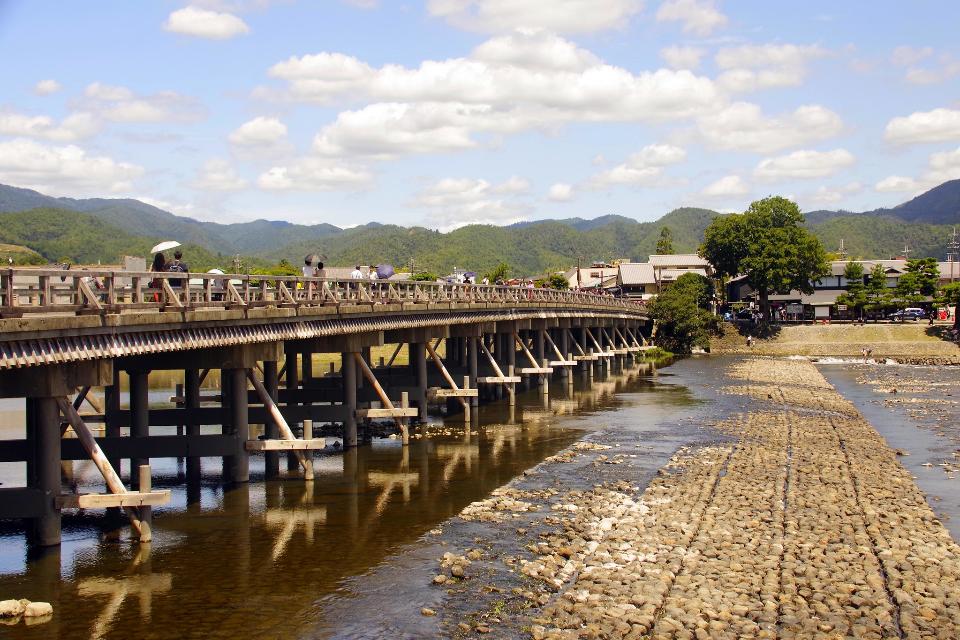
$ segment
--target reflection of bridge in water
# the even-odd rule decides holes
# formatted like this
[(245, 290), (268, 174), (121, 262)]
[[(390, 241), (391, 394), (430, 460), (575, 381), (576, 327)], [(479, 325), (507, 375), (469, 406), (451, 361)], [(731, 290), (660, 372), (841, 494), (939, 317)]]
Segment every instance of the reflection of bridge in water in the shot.
[[(279, 477), (282, 456), (309, 481), (315, 475), (313, 451), (329, 446), (325, 433), (347, 450), (370, 438), (373, 421), (390, 421), (407, 445), (410, 424), (426, 422), (431, 405), (470, 421), (482, 402), (504, 399), (513, 406), (517, 387), (540, 390), (547, 398), (551, 384), (571, 385), (577, 371), (589, 378), (596, 371), (619, 366), (645, 349), (648, 319), (642, 306), (621, 300), (582, 293), (489, 286), (396, 282), (372, 283), (280, 277), (193, 275), (176, 287), (176, 274), (12, 269), (0, 271), (0, 397), (26, 398), (26, 439), (0, 441), (0, 462), (27, 461), (26, 487), (0, 489), (0, 518), (30, 518), (31, 540), (40, 545), (59, 544), (62, 509), (123, 508), (143, 542), (151, 538), (151, 509), (168, 502), (170, 492), (151, 490), (150, 458), (185, 459), (187, 481), (199, 482), (202, 457), (221, 457), (225, 482), (235, 484), (249, 481), (251, 455), (262, 454), (266, 479)], [(62, 476), (73, 460), (92, 460), (104, 478), (108, 493), (80, 495), (64, 489)], [(175, 371), (184, 380), (168, 406), (151, 406), (148, 393), (150, 372)], [(387, 495), (400, 486), (406, 496), (417, 484), (402, 469), (374, 479)], [(220, 393), (203, 395), (201, 388), (210, 371), (219, 372)], [(392, 356), (374, 361), (371, 350), (387, 345)], [(251, 437), (251, 425), (264, 425), (262, 436)], [(330, 368), (320, 372), (316, 361), (325, 360)]]

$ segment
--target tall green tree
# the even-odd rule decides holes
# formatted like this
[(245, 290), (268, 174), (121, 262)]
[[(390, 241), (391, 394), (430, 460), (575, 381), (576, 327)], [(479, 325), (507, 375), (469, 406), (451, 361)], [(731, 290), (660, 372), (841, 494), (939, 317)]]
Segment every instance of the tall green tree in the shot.
[(847, 282), (847, 290), (842, 294), (838, 296), (836, 302), (842, 304), (852, 307), (856, 318), (863, 319), (863, 308), (867, 302), (867, 294), (866, 287), (864, 283), (864, 271), (862, 263), (851, 260), (845, 265), (844, 276)]
[(887, 276), (885, 268), (881, 263), (876, 263), (872, 268), (866, 284), (865, 292), (867, 300), (865, 305), (865, 309), (873, 311), (883, 311), (892, 306), (892, 290), (886, 286), (886, 282)]
[(773, 196), (752, 203), (745, 212), (716, 218), (705, 231), (705, 239), (699, 250), (700, 255), (710, 262), (720, 277), (731, 277), (742, 274), (757, 293), (764, 318), (769, 316), (769, 295), (776, 292), (785, 293), (795, 289), (805, 293), (813, 293), (813, 283), (829, 272), (822, 243), (803, 227), (804, 217), (795, 203), (783, 197)]
[(671, 255), (675, 253), (673, 242), (672, 232), (668, 226), (665, 226), (661, 228), (659, 237), (656, 244), (656, 253), (659, 255)]
[(907, 272), (900, 276), (896, 289), (896, 295), (901, 301), (915, 304), (923, 301), (936, 293), (939, 280), (939, 271), (938, 264), (935, 258), (922, 258), (907, 261)]
[(677, 354), (690, 353), (692, 346), (709, 347), (709, 331), (717, 326), (716, 317), (707, 310), (712, 292), (711, 282), (706, 278), (696, 273), (688, 273), (682, 275), (671, 285), (659, 294), (650, 305), (650, 315), (655, 320), (657, 329), (654, 339), (657, 346)]

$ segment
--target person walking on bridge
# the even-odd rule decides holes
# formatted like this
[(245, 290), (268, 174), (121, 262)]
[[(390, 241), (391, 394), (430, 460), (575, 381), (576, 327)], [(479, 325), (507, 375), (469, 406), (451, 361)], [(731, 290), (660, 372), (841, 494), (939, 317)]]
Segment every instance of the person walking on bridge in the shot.
[[(189, 272), (189, 267), (182, 259), (183, 255), (181, 250), (177, 249), (174, 254), (174, 260), (165, 265), (168, 272), (187, 273)], [(181, 277), (176, 279), (171, 279), (170, 283), (172, 287), (179, 288), (183, 286), (184, 281)]]
[[(166, 259), (162, 252), (157, 252), (154, 257), (150, 271), (158, 273), (167, 271)], [(158, 290), (162, 288), (161, 278), (155, 276), (150, 283), (150, 288)], [(160, 296), (159, 291), (155, 291), (153, 295), (153, 302), (160, 302)]]

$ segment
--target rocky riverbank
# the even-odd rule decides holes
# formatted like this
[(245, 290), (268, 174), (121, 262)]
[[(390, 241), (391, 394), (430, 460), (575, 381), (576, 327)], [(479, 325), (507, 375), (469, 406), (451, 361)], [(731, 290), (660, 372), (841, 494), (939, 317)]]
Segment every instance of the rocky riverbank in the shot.
[[(808, 361), (751, 358), (731, 364), (727, 392), (750, 399), (749, 409), (713, 425), (721, 436), (712, 444), (681, 448), (643, 489), (629, 472), (631, 451), (599, 440), (570, 448), (531, 473), (549, 476), (551, 465), (578, 465), (594, 474), (581, 486), (559, 485), (530, 490), (510, 485), (464, 510), (460, 517), (469, 522), (492, 522), (524, 543), (521, 554), (498, 553), (503, 544), (477, 538), (477, 546), (451, 551), (437, 564), (437, 589), (447, 589), (440, 612), (449, 635), (551, 638), (855, 638), (916, 637), (957, 638), (960, 634), (960, 549), (931, 511), (919, 489), (881, 437)], [(468, 612), (463, 603), (472, 601), (487, 608)], [(509, 578), (494, 579), (504, 566)]]

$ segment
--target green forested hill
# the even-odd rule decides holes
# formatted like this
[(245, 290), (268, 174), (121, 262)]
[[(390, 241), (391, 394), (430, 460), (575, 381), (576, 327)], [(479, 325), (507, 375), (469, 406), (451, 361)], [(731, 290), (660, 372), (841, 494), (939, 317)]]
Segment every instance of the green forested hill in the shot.
[[(135, 200), (52, 198), (33, 191), (0, 185), (0, 242), (30, 247), (49, 260), (68, 259), (75, 262), (115, 262), (121, 254), (142, 255), (158, 240), (175, 239), (185, 243), (187, 259), (192, 268), (230, 268), (234, 254), (240, 254), (246, 267), (261, 266), (286, 260), (297, 267), (306, 253), (326, 253), (329, 265), (346, 266), (358, 263), (390, 263), (400, 268), (414, 264), (417, 269), (445, 273), (456, 266), (485, 271), (504, 261), (516, 275), (529, 275), (571, 267), (577, 263), (622, 258), (643, 261), (653, 252), (662, 227), (670, 227), (675, 252), (695, 252), (706, 227), (718, 213), (707, 209), (680, 207), (654, 222), (641, 222), (620, 215), (527, 222), (509, 226), (473, 225), (442, 233), (421, 227), (370, 224), (345, 230), (329, 224), (302, 225), (266, 220), (224, 225), (182, 218)], [(838, 249), (841, 238), (849, 255), (870, 258), (887, 258), (899, 254), (907, 243), (913, 255), (943, 258), (952, 223), (960, 223), (960, 181), (951, 181), (898, 207), (865, 213), (818, 211), (809, 213), (808, 226), (822, 240), (828, 252)], [(29, 212), (16, 209), (29, 204)]]
[[(91, 264), (99, 262), (114, 263), (123, 255), (148, 256), (150, 248), (160, 239), (133, 235), (125, 232), (91, 215), (66, 209), (39, 208), (15, 213), (0, 213), (0, 243), (27, 246), (50, 262), (61, 261)], [(219, 256), (198, 245), (184, 244), (184, 250), (191, 268), (204, 270), (230, 260), (228, 256)]]

